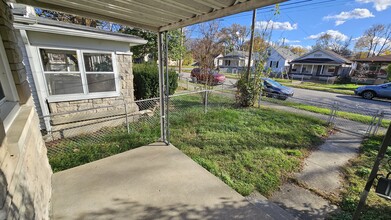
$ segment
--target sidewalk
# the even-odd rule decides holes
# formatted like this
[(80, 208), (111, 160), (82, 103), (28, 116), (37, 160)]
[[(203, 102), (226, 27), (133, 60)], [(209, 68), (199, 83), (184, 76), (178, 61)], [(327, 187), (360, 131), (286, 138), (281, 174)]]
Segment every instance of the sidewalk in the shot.
[[(325, 198), (336, 198), (339, 194), (341, 187), (342, 178), (340, 170), (349, 160), (354, 158), (358, 155), (358, 151), (368, 125), (340, 118), (336, 118), (335, 124), (339, 124), (337, 132), (328, 137), (328, 139), (304, 161), (304, 166), (302, 172), (294, 174), (295, 183), (287, 183), (281, 187), (279, 191), (274, 193), (270, 200), (282, 207), (293, 215), (301, 219), (324, 219), (330, 214), (337, 211), (338, 207)], [(296, 109), (289, 107), (263, 102), (262, 104), (267, 107), (296, 113), (302, 115), (306, 115), (318, 118), (323, 120), (327, 120), (329, 116)]]

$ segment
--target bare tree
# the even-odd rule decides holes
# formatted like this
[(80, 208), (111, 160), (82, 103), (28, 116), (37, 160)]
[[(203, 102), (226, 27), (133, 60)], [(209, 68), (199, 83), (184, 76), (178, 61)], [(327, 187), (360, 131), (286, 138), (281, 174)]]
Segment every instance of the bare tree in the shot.
[(318, 38), (316, 43), (313, 47), (313, 49), (318, 49), (318, 48), (330, 50), (342, 56), (347, 57), (351, 56), (352, 52), (349, 48), (352, 40), (351, 36), (348, 40), (344, 40), (341, 36), (333, 36), (327, 33), (325, 33)]
[(220, 34), (220, 39), (225, 43), (228, 50), (228, 52), (234, 51), (235, 50), (239, 50), (237, 51), (243, 50), (243, 47), (247, 37), (249, 36), (250, 32), (249, 27), (238, 24), (232, 24), (231, 26), (227, 27), (221, 29)]
[(216, 55), (220, 54), (223, 50), (222, 43), (219, 39), (220, 27), (220, 23), (217, 21), (212, 21), (210, 22), (202, 23), (198, 25), (199, 32), (201, 37), (193, 41), (191, 46), (193, 54), (194, 59), (198, 62), (202, 73), (207, 73), (209, 70), (214, 68), (214, 59)]
[(365, 52), (367, 53), (367, 57), (376, 56), (383, 54), (387, 50), (391, 49), (391, 24), (387, 25), (379, 24), (375, 25), (374, 25), (365, 31), (363, 36), (359, 38), (355, 45), (355, 49), (359, 51)]

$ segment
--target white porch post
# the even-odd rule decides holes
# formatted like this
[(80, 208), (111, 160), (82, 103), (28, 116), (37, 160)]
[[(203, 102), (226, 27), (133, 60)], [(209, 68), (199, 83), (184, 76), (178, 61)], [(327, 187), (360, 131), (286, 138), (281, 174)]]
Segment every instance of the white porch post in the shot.
[(162, 43), (163, 33), (159, 31), (158, 36), (158, 61), (159, 81), (159, 91), (160, 111), (160, 120), (161, 134), (161, 138), (160, 136), (161, 141), (166, 142), (165, 114), (165, 110), (164, 87), (164, 81), (163, 54), (163, 41)]
[(311, 74), (312, 75), (313, 75), (314, 65), (312, 65)]
[(165, 64), (166, 81), (166, 85), (165, 89), (166, 89), (165, 93), (166, 103), (165, 101), (166, 109), (165, 107), (166, 112), (165, 117), (165, 127), (166, 137), (165, 142), (168, 146), (170, 144), (170, 140), (169, 123), (169, 82), (168, 63), (168, 43), (169, 41), (167, 31), (165, 31)]
[(324, 64), (323, 66), (322, 64), (321, 68), (320, 75), (323, 75)]
[(301, 73), (302, 75), (303, 70), (303, 66), (305, 65), (301, 64), (300, 74)]

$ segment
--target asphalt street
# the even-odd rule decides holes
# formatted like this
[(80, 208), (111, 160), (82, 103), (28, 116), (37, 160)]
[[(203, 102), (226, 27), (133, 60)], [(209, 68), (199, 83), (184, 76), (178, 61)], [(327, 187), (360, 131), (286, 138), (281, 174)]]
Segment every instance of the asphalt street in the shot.
[[(341, 94), (310, 90), (304, 89), (294, 88), (294, 97), (287, 100), (297, 102), (310, 104), (323, 103), (331, 104), (337, 102), (339, 106), (347, 111), (355, 111), (365, 113), (365, 111), (369, 111), (374, 112), (380, 110), (391, 113), (391, 100), (379, 100), (381, 99), (366, 100), (358, 96), (347, 95)], [(227, 85), (232, 85), (236, 83), (236, 79), (227, 78), (224, 84)], [(180, 77), (190, 78), (190, 73), (182, 73)]]

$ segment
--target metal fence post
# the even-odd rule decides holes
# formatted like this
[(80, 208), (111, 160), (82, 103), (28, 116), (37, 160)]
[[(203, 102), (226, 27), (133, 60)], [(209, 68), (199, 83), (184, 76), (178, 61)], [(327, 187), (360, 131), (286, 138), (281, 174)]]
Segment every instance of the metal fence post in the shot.
[(328, 120), (328, 124), (333, 124), (335, 119), (336, 114), (338, 106), (338, 103), (336, 102), (335, 101), (331, 107), (330, 115)]
[(381, 126), (381, 123), (384, 116), (384, 112), (383, 110), (379, 110), (377, 117), (378, 115), (378, 119), (374, 130), (373, 135), (376, 135), (380, 126)]
[(208, 92), (209, 91), (205, 90), (204, 101), (204, 113), (207, 113), (208, 97)]
[(123, 98), (124, 106), (125, 116), (127, 131), (128, 134), (130, 134), (129, 120), (128, 117), (127, 104), (124, 97)]
[(262, 107), (261, 106), (262, 96), (262, 90), (261, 90), (259, 95), (258, 104), (258, 108)]

